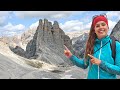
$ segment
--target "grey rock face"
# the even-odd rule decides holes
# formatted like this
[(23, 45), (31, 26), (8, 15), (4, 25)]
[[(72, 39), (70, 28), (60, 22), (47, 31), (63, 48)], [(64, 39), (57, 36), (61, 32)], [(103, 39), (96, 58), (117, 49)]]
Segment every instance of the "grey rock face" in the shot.
[[(0, 79), (70, 79), (75, 78), (77, 79), (86, 77), (85, 75), (86, 71), (82, 71), (82, 69), (75, 67), (77, 66), (71, 67), (58, 67), (54, 68), (51, 70), (47, 70), (41, 69), (42, 67), (42, 63), (36, 64), (39, 66), (35, 66), (37, 65), (33, 62), (27, 61), (27, 63), (29, 63), (31, 67), (25, 66), (19, 64), (15, 62), (11, 59), (6, 56), (5, 56), (1, 54), (0, 55)], [(37, 68), (33, 68), (32, 66), (36, 67)]]
[(118, 22), (112, 30), (111, 34), (110, 35), (114, 36), (116, 39), (120, 41), (120, 21), (118, 21)]
[[(54, 21), (53, 26), (51, 22), (50, 22), (46, 19), (45, 18), (43, 22), (41, 18), (39, 21), (39, 24), (36, 31), (33, 36), (33, 40), (32, 38), (27, 44), (26, 49), (27, 50), (22, 52), (24, 52), (23, 58), (24, 57), (31, 59), (33, 58), (34, 59), (41, 60), (46, 62), (50, 64), (54, 64), (60, 66), (68, 66), (72, 65), (72, 63), (64, 54), (64, 43), (72, 52), (72, 43), (69, 37), (70, 36), (65, 35), (64, 31), (63, 30), (59, 28), (59, 25), (57, 21)], [(27, 32), (26, 34), (22, 35), (21, 39), (24, 43), (25, 37), (27, 40), (33, 35), (30, 35), (30, 32), (27, 36)], [(16, 49), (12, 49), (18, 54), (19, 54)], [(21, 53), (20, 56), (22, 56)]]
[(14, 62), (10, 59), (1, 54), (0, 55), (0, 73), (1, 71), (0, 78), (3, 79), (12, 79), (19, 78), (23, 75), (31, 71), (30, 69), (25, 68), (18, 64)]
[[(64, 33), (63, 30), (60, 29), (58, 23), (56, 20), (53, 25), (50, 22), (49, 23), (47, 19), (44, 19), (44, 22), (42, 22), (42, 20), (39, 20), (39, 25), (33, 38), (33, 40), (31, 41), (31, 43), (28, 43), (27, 47), (26, 48), (26, 52), (29, 53), (29, 56), (32, 56), (30, 58), (35, 58), (36, 59), (42, 60), (44, 61), (51, 64), (55, 64), (55, 65), (63, 65), (64, 66), (65, 65), (66, 66), (66, 65), (72, 65), (72, 64), (70, 60), (68, 60), (68, 58), (66, 58), (66, 56), (64, 55), (64, 48), (63, 45), (64, 45), (64, 43), (67, 43), (68, 42), (69, 43), (69, 45), (71, 45), (72, 46), (72, 43), (68, 42), (68, 41), (70, 41), (70, 39), (68, 41), (65, 42), (64, 39), (66, 38), (64, 36), (66, 35)], [(73, 49), (71, 48), (71, 49)], [(32, 52), (30, 53), (30, 52)], [(69, 47), (70, 47), (70, 46)]]
[(10, 46), (9, 45), (10, 50), (14, 52), (16, 54), (26, 58), (27, 54), (26, 56), (26, 53), (21, 47), (17, 46), (14, 48)]
[(26, 48), (26, 57), (29, 58), (34, 56), (35, 55), (36, 45), (36, 40), (33, 39), (29, 41)]

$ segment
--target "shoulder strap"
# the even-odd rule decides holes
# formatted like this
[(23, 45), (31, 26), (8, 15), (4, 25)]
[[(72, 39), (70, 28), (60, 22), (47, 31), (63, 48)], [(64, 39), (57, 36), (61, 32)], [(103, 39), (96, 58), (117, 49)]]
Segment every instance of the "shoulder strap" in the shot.
[(112, 38), (112, 43), (110, 44), (112, 52), (112, 56), (114, 60), (115, 63), (116, 50), (116, 45), (115, 41), (117, 41), (117, 40), (114, 36), (110, 36), (111, 40)]

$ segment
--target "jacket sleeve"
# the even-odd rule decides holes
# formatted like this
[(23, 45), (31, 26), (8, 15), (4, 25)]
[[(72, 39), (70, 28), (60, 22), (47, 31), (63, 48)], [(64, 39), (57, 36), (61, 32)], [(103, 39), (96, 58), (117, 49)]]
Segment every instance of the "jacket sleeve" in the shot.
[(99, 66), (104, 70), (112, 74), (115, 74), (120, 75), (120, 43), (118, 41), (116, 44), (116, 54), (115, 65), (113, 64), (107, 63), (109, 62), (101, 61), (101, 64)]
[(88, 67), (88, 61), (85, 65), (84, 60), (82, 60), (73, 55), (70, 57), (70, 59), (73, 63), (74, 64), (77, 66), (82, 68), (85, 69)]

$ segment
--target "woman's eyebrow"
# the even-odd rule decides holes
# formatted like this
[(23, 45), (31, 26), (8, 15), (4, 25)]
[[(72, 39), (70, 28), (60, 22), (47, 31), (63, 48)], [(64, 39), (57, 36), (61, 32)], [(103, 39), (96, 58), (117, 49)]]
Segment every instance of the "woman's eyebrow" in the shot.
[(103, 23), (101, 23), (95, 25), (105, 24), (107, 23), (101, 22)]
[(96, 26), (99, 25), (101, 24), (96, 24)]

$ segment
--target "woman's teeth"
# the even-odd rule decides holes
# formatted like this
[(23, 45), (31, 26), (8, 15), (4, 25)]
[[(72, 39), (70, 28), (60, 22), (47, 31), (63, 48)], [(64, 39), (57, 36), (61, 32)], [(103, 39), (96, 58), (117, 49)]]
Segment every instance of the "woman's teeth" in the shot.
[(103, 30), (98, 31), (101, 33), (105, 31)]

